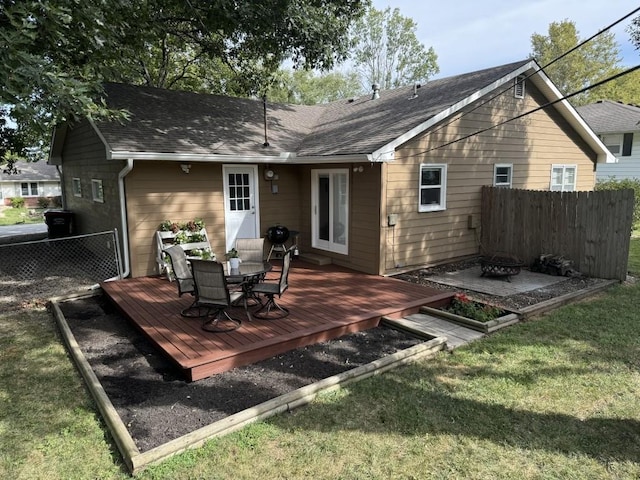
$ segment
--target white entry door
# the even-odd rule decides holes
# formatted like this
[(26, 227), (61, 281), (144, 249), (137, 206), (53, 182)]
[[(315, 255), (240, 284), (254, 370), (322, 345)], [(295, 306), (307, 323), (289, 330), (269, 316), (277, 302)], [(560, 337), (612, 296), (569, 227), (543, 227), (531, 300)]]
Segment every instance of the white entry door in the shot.
[(329, 169), (325, 170), (312, 170), (312, 247), (342, 254), (348, 254), (348, 237), (349, 225), (348, 212), (349, 204), (348, 169)]
[(237, 166), (223, 165), (225, 214), (226, 236), (226, 252), (234, 247), (237, 238), (260, 238), (259, 224), (257, 166)]

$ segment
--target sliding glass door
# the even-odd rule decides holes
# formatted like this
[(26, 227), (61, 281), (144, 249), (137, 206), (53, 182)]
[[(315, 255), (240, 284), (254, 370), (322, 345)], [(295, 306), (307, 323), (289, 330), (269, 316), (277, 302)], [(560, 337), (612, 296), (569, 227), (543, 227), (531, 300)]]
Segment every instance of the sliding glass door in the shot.
[(348, 254), (348, 207), (349, 203), (348, 180), (348, 169), (333, 169), (329, 170), (312, 170), (312, 246), (316, 248), (343, 254)]

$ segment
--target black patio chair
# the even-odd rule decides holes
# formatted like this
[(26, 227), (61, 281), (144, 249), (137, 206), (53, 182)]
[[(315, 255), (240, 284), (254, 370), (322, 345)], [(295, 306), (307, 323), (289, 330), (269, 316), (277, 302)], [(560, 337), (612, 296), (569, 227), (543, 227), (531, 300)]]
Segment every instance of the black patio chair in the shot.
[[(169, 257), (171, 266), (172, 274), (170, 278), (174, 279), (177, 283), (179, 296), (188, 293), (195, 296), (195, 288), (194, 281), (191, 269), (187, 260), (186, 253), (180, 245), (173, 245), (163, 250)], [(191, 318), (199, 316), (198, 312), (193, 310), (193, 305), (181, 311), (182, 316)]]
[(264, 319), (272, 319), (283, 318), (289, 315), (289, 309), (280, 305), (276, 300), (276, 294), (280, 299), (282, 295), (289, 287), (288, 280), (292, 252), (295, 247), (294, 245), (287, 250), (283, 256), (283, 264), (280, 277), (277, 283), (265, 281), (253, 286), (251, 290), (252, 294), (265, 296), (268, 300), (263, 304), (252, 315), (257, 318)]
[(230, 316), (227, 310), (244, 298), (244, 290), (229, 291), (222, 263), (206, 260), (191, 260), (192, 269), (195, 288), (195, 300), (192, 307), (199, 309), (203, 312), (201, 316), (207, 318), (201, 327), (205, 330), (212, 332), (225, 332), (235, 330), (241, 325), (241, 321)]

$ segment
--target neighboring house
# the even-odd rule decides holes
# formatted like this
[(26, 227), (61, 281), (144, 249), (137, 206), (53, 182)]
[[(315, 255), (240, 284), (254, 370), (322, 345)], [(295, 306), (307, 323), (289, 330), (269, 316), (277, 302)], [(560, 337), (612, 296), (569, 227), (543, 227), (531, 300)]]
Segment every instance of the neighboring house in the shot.
[(25, 205), (29, 207), (38, 207), (38, 198), (47, 198), (51, 205), (59, 203), (61, 192), (61, 187), (60, 178), (56, 166), (48, 164), (44, 161), (36, 162), (17, 162), (15, 165), (18, 173), (12, 174), (4, 173), (2, 165), (0, 168), (0, 200), (3, 205), (11, 205), (11, 199), (15, 197), (21, 197), (25, 199)]
[[(330, 258), (333, 263), (371, 274), (391, 274), (407, 268), (478, 254), (482, 185), (549, 190), (593, 190), (595, 163), (614, 159), (570, 104), (563, 100), (546, 109), (537, 108), (562, 96), (533, 60), (524, 61), (411, 86), (318, 106), (276, 105), (254, 100), (113, 84), (105, 85), (108, 106), (130, 111), (129, 123), (85, 121), (75, 125), (61, 125), (54, 133), (50, 162), (61, 166), (67, 208), (73, 211), (79, 233), (116, 228), (121, 232), (125, 270), (133, 276), (157, 274), (154, 234), (162, 220), (184, 221), (203, 218), (215, 253), (221, 258), (237, 237), (264, 236), (267, 228), (278, 223), (299, 232), (300, 252)], [(503, 123), (536, 108), (534, 113)]]
[(578, 112), (616, 158), (616, 163), (598, 164), (596, 174), (596, 181), (607, 180), (613, 177), (617, 179), (640, 179), (640, 107), (621, 103), (604, 100), (577, 108)]

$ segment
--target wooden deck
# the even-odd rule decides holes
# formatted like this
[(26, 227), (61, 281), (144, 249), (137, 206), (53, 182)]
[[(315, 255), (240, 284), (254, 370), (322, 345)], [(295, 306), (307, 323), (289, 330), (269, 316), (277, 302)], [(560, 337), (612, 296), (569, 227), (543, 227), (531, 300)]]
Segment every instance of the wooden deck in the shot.
[[(398, 318), (417, 312), (420, 306), (451, 294), (396, 279), (367, 275), (333, 265), (318, 266), (296, 261), (292, 265), (289, 278), (290, 287), (279, 302), (290, 309), (290, 315), (280, 320), (244, 320), (240, 328), (230, 333), (210, 333), (201, 329), (202, 319), (183, 318), (179, 312), (194, 300), (189, 294), (179, 298), (176, 285), (161, 277), (145, 277), (106, 282), (101, 285), (106, 294), (115, 304), (146, 336), (152, 343), (184, 370), (187, 380), (195, 381), (240, 366), (253, 363), (296, 348), (332, 339), (350, 333), (376, 327), (383, 316)], [(277, 277), (278, 273), (272, 272), (270, 277)]]

